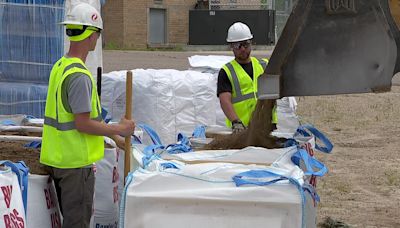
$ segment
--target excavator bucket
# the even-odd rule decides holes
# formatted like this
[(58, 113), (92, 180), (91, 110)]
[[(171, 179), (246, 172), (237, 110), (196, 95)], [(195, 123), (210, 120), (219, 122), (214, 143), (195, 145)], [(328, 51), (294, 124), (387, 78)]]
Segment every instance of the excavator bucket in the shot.
[(325, 95), (377, 92), (390, 91), (391, 81), (394, 74), (400, 71), (400, 0), (299, 0), (295, 6), (279, 39), (264, 73), (258, 80), (258, 99), (273, 99), (286, 96), (302, 96)]

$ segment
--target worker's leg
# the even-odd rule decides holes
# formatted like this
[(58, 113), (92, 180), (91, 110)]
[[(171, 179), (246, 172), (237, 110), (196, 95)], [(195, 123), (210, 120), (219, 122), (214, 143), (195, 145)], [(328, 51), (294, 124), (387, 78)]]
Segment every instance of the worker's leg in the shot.
[(95, 180), (93, 170), (92, 168), (63, 169), (52, 168), (53, 174), (57, 187), (58, 195), (62, 198), (59, 200), (63, 218), (63, 228), (88, 228), (89, 226), (92, 211), (94, 188), (94, 184)]

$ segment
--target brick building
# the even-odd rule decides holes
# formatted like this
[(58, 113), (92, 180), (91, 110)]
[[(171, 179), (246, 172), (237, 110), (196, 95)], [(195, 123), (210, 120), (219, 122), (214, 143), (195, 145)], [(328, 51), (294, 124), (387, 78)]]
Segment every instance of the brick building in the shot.
[(197, 0), (111, 0), (106, 2), (103, 7), (104, 29), (104, 37), (106, 45), (115, 47), (132, 48), (144, 48), (154, 46), (168, 46), (185, 45), (188, 43), (189, 19), (189, 10), (195, 7)]
[[(258, 21), (268, 22), (262, 15), (257, 18), (252, 17), (257, 13), (250, 11), (247, 15), (237, 10), (261, 10), (272, 9), (276, 10), (276, 17), (272, 26), (277, 25), (277, 30), (271, 30), (276, 32), (275, 36), (279, 36), (293, 5), (296, 0), (185, 0), (107, 0), (103, 6), (102, 11), (104, 22), (104, 39), (106, 46), (114, 48), (136, 48), (159, 47), (170, 47), (187, 45), (189, 42), (189, 11), (193, 9), (202, 9), (206, 10), (196, 23), (192, 24), (193, 27), (204, 32), (193, 34), (191, 32), (192, 40), (201, 36), (212, 36), (222, 38), (224, 42), (227, 28), (230, 24), (236, 21), (235, 18), (244, 22), (248, 19), (249, 26), (254, 28), (255, 32), (260, 29), (254, 26), (259, 25)], [(235, 11), (239, 13), (232, 12), (225, 16), (218, 18), (218, 22), (226, 23), (222, 27), (218, 25), (212, 20), (208, 20), (206, 15), (211, 15), (212, 11), (218, 12), (219, 10)], [(262, 29), (270, 29), (266, 23), (264, 23)], [(215, 30), (222, 31), (222, 34), (214, 34)], [(261, 37), (265, 40), (268, 38)]]

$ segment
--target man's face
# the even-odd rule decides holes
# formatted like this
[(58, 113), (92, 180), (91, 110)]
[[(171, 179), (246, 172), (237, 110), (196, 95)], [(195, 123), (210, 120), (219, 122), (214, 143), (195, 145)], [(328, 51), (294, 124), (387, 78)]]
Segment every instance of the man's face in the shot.
[(247, 41), (243, 41), (232, 43), (231, 46), (232, 49), (236, 59), (237, 59), (240, 61), (246, 61), (249, 59), (251, 51), (251, 40), (245, 40)]

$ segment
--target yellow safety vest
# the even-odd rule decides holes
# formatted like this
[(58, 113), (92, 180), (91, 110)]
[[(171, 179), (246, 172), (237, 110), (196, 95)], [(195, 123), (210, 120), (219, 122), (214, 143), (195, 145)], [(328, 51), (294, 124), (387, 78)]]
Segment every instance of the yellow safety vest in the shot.
[(57, 61), (53, 67), (50, 75), (45, 112), (40, 162), (46, 165), (58, 168), (77, 168), (87, 166), (103, 158), (104, 154), (104, 136), (91, 135), (79, 132), (76, 128), (74, 114), (67, 111), (64, 107), (61, 96), (62, 92), (62, 83), (68, 76), (74, 73), (82, 73), (88, 76), (92, 82), (92, 89), (90, 118), (101, 122), (101, 107), (94, 80), (90, 72), (79, 58), (69, 58), (63, 57)]
[[(225, 65), (223, 67), (231, 83), (232, 87), (232, 101), (233, 107), (236, 113), (245, 126), (248, 126), (251, 118), (256, 106), (257, 100), (257, 94), (258, 88), (257, 84), (258, 80), (258, 77), (262, 75), (265, 69), (269, 59), (256, 60), (258, 59), (251, 57), (251, 61), (253, 69), (253, 80), (247, 73), (237, 61), (233, 60)], [(277, 123), (277, 119), (276, 106), (274, 106), (272, 116), (272, 123)], [(231, 128), (231, 121), (228, 119), (226, 119), (226, 125)]]

